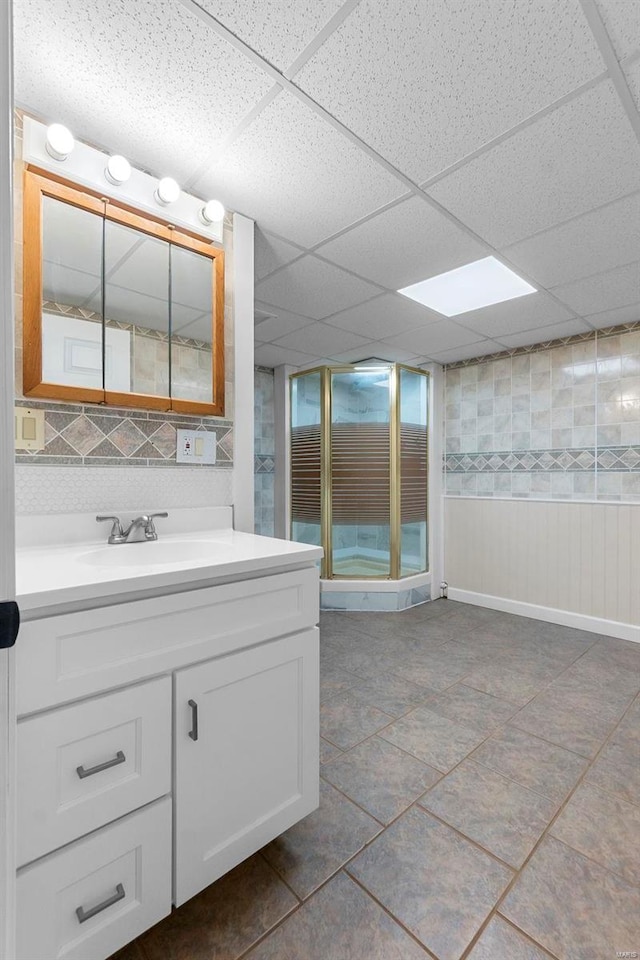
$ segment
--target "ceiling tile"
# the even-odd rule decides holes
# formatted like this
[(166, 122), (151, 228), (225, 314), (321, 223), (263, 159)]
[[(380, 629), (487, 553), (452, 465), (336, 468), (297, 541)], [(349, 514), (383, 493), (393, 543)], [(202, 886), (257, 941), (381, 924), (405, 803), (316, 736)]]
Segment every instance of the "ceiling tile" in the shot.
[(500, 343), (509, 349), (538, 343), (546, 343), (556, 339), (571, 336), (588, 331), (589, 327), (583, 320), (573, 319), (563, 323), (506, 336), (500, 337)]
[[(267, 343), (315, 322), (306, 317), (299, 317), (281, 308), (271, 307), (260, 302), (256, 302), (255, 336), (259, 341)], [(268, 315), (266, 319), (260, 320), (258, 316), (260, 312)]]
[(597, 5), (610, 38), (619, 59), (629, 55), (640, 48), (640, 4), (635, 0), (597, 0)]
[(177, 333), (181, 336), (202, 341), (208, 343), (212, 343), (212, 317), (210, 313), (208, 315), (200, 317), (193, 321), (181, 327), (172, 326), (173, 332)]
[(265, 233), (256, 227), (254, 237), (255, 276), (256, 280), (262, 279), (277, 269), (289, 263), (302, 255), (303, 251), (281, 239)]
[(395, 337), (387, 341), (382, 341), (409, 351), (415, 356), (420, 355), (431, 357), (435, 352), (442, 351), (480, 341), (482, 337), (477, 334), (459, 326), (450, 319), (446, 319)]
[(358, 226), (318, 249), (318, 254), (365, 277), (394, 290), (452, 269), (486, 255), (486, 248), (421, 198), (412, 197)]
[(623, 307), (594, 314), (585, 314), (584, 319), (591, 325), (599, 329), (601, 328), (640, 321), (640, 302), (634, 304), (630, 304)]
[(501, 248), (640, 188), (640, 147), (610, 81), (606, 81), (542, 118), (431, 186), (427, 191), (476, 232), (497, 247)]
[(317, 319), (330, 315), (376, 295), (379, 289), (327, 263), (312, 256), (307, 256), (287, 266), (274, 275), (256, 284), (256, 296), (265, 303), (280, 306), (292, 313)]
[(388, 338), (426, 324), (440, 321), (442, 317), (416, 302), (396, 294), (385, 294), (330, 317), (327, 322), (341, 329), (350, 331), (374, 339)]
[(296, 76), (296, 83), (369, 144), (417, 182), (424, 181), (601, 72), (605, 67), (577, 0), (539, 0), (535, 2), (470, 2), (466, 0), (406, 0), (402, 3), (390, 3), (386, 0), (363, 0)]
[(350, 350), (336, 356), (336, 359), (342, 362), (358, 362), (358, 361), (372, 358), (390, 362), (402, 362), (415, 361), (421, 359), (415, 351), (405, 350), (396, 346), (378, 341), (370, 343), (368, 347)]
[(259, 225), (304, 246), (312, 246), (406, 192), (405, 187), (317, 114), (288, 93), (282, 91), (260, 114), (222, 156), (216, 165), (199, 180), (196, 186), (203, 195), (219, 196), (229, 209), (237, 210), (258, 221)]
[(380, 349), (381, 345), (374, 341), (369, 341), (363, 346), (340, 352), (331, 355), (333, 363), (357, 363), (367, 361), (373, 359), (384, 359)]
[(469, 312), (457, 318), (459, 324), (474, 331), (483, 336), (501, 338), (501, 336), (570, 319), (573, 313), (543, 291)]
[(280, 339), (276, 345), (306, 353), (312, 356), (333, 356), (337, 353), (369, 343), (369, 340), (351, 333), (338, 330), (321, 323), (314, 323), (305, 328), (292, 333)]
[(15, 9), (15, 101), (42, 117), (67, 124), (76, 136), (128, 156), (131, 161), (157, 175), (172, 175), (179, 180), (188, 177), (273, 85), (271, 80), (242, 54), (220, 38), (180, 5), (149, 0), (88, 0), (16, 0)]
[(280, 70), (284, 70), (292, 64), (341, 6), (344, 0), (296, 0), (295, 5), (288, 0), (243, 0), (242, 4), (235, 0), (198, 0), (199, 4), (243, 41)]
[(322, 366), (329, 366), (334, 362), (328, 358), (313, 358), (313, 359), (298, 366), (298, 370), (303, 370), (317, 367)]
[(504, 250), (505, 256), (541, 285), (549, 287), (564, 283), (624, 264), (640, 253), (640, 193), (621, 199), (592, 211), (566, 223), (536, 235)]
[(268, 367), (273, 367), (285, 364), (296, 366), (307, 363), (313, 358), (310, 355), (271, 344), (257, 344), (254, 353), (254, 360), (256, 364)]
[(465, 347), (460, 347), (432, 354), (432, 359), (441, 364), (452, 363), (461, 360), (473, 359), (477, 357), (481, 357), (500, 352), (504, 349), (499, 343), (491, 340), (487, 340)]
[(568, 284), (555, 287), (552, 291), (561, 301), (565, 302), (582, 316), (633, 304), (640, 300), (640, 262), (636, 262)]

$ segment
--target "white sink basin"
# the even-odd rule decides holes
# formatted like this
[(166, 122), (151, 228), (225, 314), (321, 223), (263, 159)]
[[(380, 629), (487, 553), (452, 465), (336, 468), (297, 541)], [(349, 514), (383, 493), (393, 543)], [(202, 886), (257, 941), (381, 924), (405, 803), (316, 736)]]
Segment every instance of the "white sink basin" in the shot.
[(213, 562), (220, 556), (213, 543), (205, 541), (153, 541), (127, 544), (110, 545), (93, 549), (79, 557), (81, 562), (93, 566), (149, 566), (168, 565), (193, 561), (200, 563), (209, 560)]

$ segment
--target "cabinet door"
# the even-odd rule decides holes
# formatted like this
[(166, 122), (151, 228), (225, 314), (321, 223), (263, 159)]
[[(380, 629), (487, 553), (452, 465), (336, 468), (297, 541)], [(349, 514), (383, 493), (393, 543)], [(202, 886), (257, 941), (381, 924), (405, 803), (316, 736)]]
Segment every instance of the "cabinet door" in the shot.
[(319, 782), (318, 749), (319, 702), (318, 685), (318, 629), (314, 629), (179, 671), (175, 682), (176, 768), (175, 801), (175, 901), (178, 906), (318, 807)]

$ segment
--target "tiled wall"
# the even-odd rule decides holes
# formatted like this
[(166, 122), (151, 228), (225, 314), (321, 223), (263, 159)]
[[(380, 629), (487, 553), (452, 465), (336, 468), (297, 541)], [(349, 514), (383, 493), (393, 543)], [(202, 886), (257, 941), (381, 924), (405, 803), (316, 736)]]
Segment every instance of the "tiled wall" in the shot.
[(445, 375), (445, 448), (446, 494), (455, 496), (512, 497), (640, 502), (640, 321), (617, 328), (580, 335), (557, 342), (448, 366)]
[(176, 463), (176, 432), (179, 428), (216, 433), (216, 468), (229, 470), (233, 465), (233, 426), (230, 420), (195, 417), (177, 414), (133, 410), (129, 408), (106, 407), (21, 399), (16, 402), (18, 406), (45, 409), (45, 448), (37, 452), (18, 451), (15, 462), (25, 464), (81, 466), (124, 466), (183, 467)]
[(254, 416), (254, 456), (255, 508), (255, 532), (261, 535), (274, 536), (274, 482), (275, 460), (274, 411), (274, 381), (273, 370), (257, 367), (255, 371)]

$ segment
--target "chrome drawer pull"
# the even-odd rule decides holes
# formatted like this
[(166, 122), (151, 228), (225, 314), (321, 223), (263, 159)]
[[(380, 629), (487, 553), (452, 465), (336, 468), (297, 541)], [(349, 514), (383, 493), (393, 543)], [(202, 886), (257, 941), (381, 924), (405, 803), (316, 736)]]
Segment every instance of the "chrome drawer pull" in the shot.
[(188, 704), (192, 712), (192, 728), (188, 734), (192, 740), (197, 741), (198, 739), (198, 706), (196, 701), (189, 699)]
[(125, 898), (125, 891), (122, 884), (118, 884), (116, 888), (116, 893), (101, 903), (87, 910), (82, 906), (76, 908), (76, 912), (80, 925), (114, 904)]
[(115, 758), (87, 769), (82, 765), (76, 768), (79, 778), (83, 779), (110, 768), (125, 762), (126, 758), (122, 751), (118, 751)]

